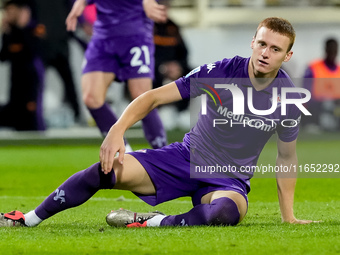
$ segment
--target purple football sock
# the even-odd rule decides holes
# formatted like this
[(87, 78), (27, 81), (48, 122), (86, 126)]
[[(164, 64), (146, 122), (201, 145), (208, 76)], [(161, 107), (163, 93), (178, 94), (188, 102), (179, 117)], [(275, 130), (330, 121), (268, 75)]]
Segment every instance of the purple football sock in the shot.
[(93, 196), (98, 190), (103, 189), (112, 189), (115, 184), (115, 175), (113, 169), (109, 174), (105, 175), (101, 170), (100, 162), (97, 163), (82, 171), (76, 173), (69, 178), (58, 188), (43, 201), (35, 210), (36, 215), (41, 219), (44, 220), (63, 210), (74, 207), (80, 205), (85, 202)]
[(160, 226), (182, 226), (205, 225), (236, 225), (239, 221), (240, 215), (237, 206), (234, 201), (227, 197), (223, 197), (214, 200), (211, 204), (202, 204), (198, 205), (193, 208), (188, 212), (180, 215), (174, 215), (166, 216), (161, 222)]
[(155, 149), (160, 148), (166, 145), (167, 145), (167, 140), (166, 133), (164, 129), (163, 125), (159, 116), (158, 111), (159, 110), (155, 109), (149, 113), (142, 121), (145, 137), (151, 146)]
[(90, 112), (90, 113), (95, 121), (103, 136), (105, 137), (108, 132), (113, 124), (118, 120), (117, 116), (115, 114), (107, 103), (105, 103), (99, 108), (94, 109), (88, 108)]

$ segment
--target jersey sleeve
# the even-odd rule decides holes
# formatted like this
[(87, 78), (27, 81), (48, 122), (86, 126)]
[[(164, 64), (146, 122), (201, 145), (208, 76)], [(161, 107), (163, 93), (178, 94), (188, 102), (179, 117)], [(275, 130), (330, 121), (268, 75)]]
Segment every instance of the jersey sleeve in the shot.
[(308, 67), (305, 72), (303, 82), (303, 87), (307, 89), (311, 92), (312, 92), (312, 88), (314, 75), (313, 70), (312, 71), (311, 67)]
[(185, 76), (182, 77), (175, 81), (176, 84), (183, 99), (187, 99), (191, 97), (191, 95), (190, 93), (192, 90), (190, 86), (190, 80), (193, 79), (193, 80), (199, 75), (195, 73), (199, 73), (201, 69), (201, 66), (199, 66), (194, 69)]
[[(205, 93), (201, 88), (199, 79), (202, 78), (212, 78), (221, 77), (219, 73), (222, 65), (222, 61), (218, 61), (216, 62), (199, 66), (194, 69), (185, 76), (180, 78), (177, 80), (175, 82), (178, 88), (183, 99), (194, 98), (201, 95), (201, 94)], [(213, 75), (209, 72), (213, 69), (216, 69), (216, 73)]]
[[(299, 108), (295, 105), (288, 105), (287, 108), (287, 115), (283, 117), (280, 124), (278, 130), (277, 128), (277, 133), (280, 140), (284, 142), (289, 142), (294, 141), (298, 137), (300, 121), (301, 121), (301, 112)], [(300, 98), (302, 97), (297, 97)]]

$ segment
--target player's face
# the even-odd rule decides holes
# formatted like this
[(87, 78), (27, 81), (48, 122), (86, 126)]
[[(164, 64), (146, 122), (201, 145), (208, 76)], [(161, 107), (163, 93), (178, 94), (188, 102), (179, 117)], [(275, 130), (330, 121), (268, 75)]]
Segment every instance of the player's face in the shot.
[(255, 77), (270, 78), (276, 77), (277, 73), (283, 62), (288, 62), (294, 52), (287, 52), (290, 43), (290, 39), (286, 36), (274, 32), (265, 27), (261, 27), (258, 31), (256, 35), (253, 39), (251, 43), (251, 47), (253, 50), (249, 67), (251, 72), (253, 73)]

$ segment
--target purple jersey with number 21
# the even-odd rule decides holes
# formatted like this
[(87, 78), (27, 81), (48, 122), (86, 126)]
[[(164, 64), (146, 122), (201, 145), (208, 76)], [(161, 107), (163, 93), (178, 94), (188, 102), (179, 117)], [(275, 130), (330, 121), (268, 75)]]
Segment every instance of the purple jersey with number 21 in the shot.
[(125, 81), (134, 78), (153, 78), (154, 62), (153, 24), (153, 22), (146, 17), (141, 0), (87, 0), (89, 4), (95, 3), (97, 12), (97, 19), (94, 24), (94, 32), (85, 54), (85, 60), (83, 66), (83, 73), (99, 71), (103, 72), (114, 73), (118, 80)]

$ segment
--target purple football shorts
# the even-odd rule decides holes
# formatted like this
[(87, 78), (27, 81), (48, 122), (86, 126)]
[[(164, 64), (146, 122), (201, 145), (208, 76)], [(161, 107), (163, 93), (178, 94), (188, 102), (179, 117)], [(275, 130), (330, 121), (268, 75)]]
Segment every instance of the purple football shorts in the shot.
[(156, 191), (156, 195), (144, 195), (136, 193), (135, 194), (144, 201), (152, 206), (181, 197), (185, 197), (188, 196), (192, 198), (192, 202), (194, 206), (200, 204), (202, 196), (216, 190), (228, 190), (237, 192), (243, 196), (248, 203), (247, 193), (248, 193), (247, 185), (242, 180), (233, 178), (205, 178), (207, 179), (190, 178), (190, 152), (183, 143), (174, 143), (159, 149), (146, 149), (128, 153), (133, 156), (143, 165), (150, 177), (155, 187)]
[(114, 37), (106, 39), (97, 38), (93, 37), (90, 42), (85, 53), (85, 59), (83, 65), (83, 74), (85, 73), (97, 71), (114, 73), (119, 81), (125, 81), (134, 78), (145, 78), (145, 77), (153, 79), (154, 75), (154, 46), (153, 39), (142, 35), (135, 35), (137, 36), (121, 37)]

